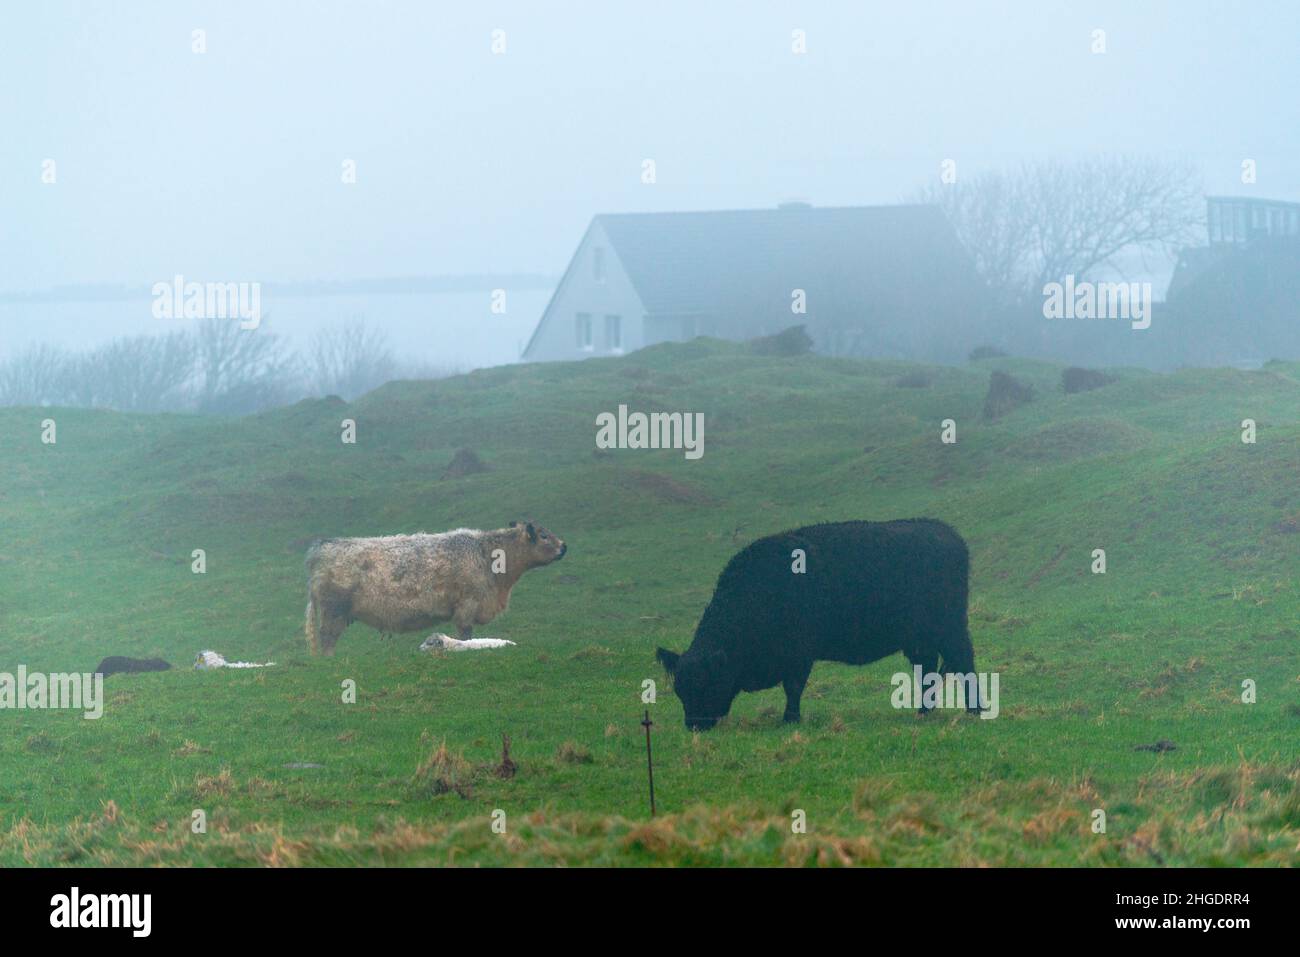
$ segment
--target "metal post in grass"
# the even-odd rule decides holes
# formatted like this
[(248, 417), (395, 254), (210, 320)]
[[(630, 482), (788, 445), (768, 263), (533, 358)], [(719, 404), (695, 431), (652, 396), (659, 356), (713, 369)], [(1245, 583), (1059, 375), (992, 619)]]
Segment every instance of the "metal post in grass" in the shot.
[(651, 728), (653, 724), (649, 717), (648, 709), (646, 709), (644, 720), (640, 723), (645, 727), (650, 804), (651, 816), (655, 816), (656, 811), (655, 804), (653, 776), (653, 768), (651, 744)]

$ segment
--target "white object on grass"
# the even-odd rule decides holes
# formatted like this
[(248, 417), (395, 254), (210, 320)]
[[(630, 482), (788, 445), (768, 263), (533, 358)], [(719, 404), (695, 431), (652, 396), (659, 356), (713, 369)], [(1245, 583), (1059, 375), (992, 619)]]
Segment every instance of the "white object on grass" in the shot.
[(229, 662), (219, 653), (209, 650), (204, 650), (196, 658), (194, 668), (200, 670), (207, 670), (223, 668), (257, 668), (273, 666), (274, 662), (259, 663), (245, 662)]
[(509, 640), (494, 638), (474, 638), (463, 640), (454, 638), (441, 633), (434, 633), (424, 640), (418, 649), (422, 651), (439, 650), (460, 651), (513, 646), (517, 643)]

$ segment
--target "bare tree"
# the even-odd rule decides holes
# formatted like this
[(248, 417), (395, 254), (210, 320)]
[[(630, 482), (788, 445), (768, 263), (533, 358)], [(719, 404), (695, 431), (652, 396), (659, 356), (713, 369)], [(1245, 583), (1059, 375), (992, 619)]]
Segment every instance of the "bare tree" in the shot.
[(244, 330), (231, 319), (205, 319), (188, 332), (121, 338), (87, 352), (75, 353), (42, 343), (0, 362), (0, 405), (61, 405), (138, 412), (191, 410), (209, 414), (246, 414), (285, 404), (307, 395), (337, 394), (350, 400), (396, 378), (437, 378), (456, 373), (456, 369), (395, 359), (383, 335), (357, 322), (322, 331), (312, 343), (305, 362), (268, 331), (266, 321), (257, 330)]
[(40, 344), (31, 347), (0, 362), (0, 406), (75, 404), (70, 392), (75, 357), (66, 351), (48, 344)]
[(355, 321), (321, 330), (311, 344), (307, 359), (311, 390), (317, 395), (335, 395), (351, 400), (397, 377), (398, 365), (383, 334), (368, 328), (362, 320)]
[(228, 319), (210, 318), (201, 321), (193, 332), (195, 352), (194, 404), (198, 412), (221, 414), (246, 414), (291, 401), (299, 378), (296, 358), (284, 350), (281, 341), (269, 332), (266, 320), (255, 330), (243, 330), (239, 324)]
[(1120, 253), (1171, 253), (1193, 241), (1204, 214), (1200, 189), (1190, 166), (1137, 157), (1089, 158), (1069, 163), (1050, 161), (1024, 165), (1013, 171), (984, 173), (953, 184), (934, 183), (917, 194), (913, 200), (941, 205), (973, 259), (975, 268), (1001, 306), (1020, 306), (1041, 296), (1043, 285), (1071, 275), (1082, 281), (1106, 270), (1120, 272)]
[(71, 402), (81, 407), (104, 407), (124, 411), (154, 412), (178, 410), (188, 404), (186, 389), (193, 377), (196, 341), (181, 331), (163, 335), (120, 338), (78, 357), (72, 367)]

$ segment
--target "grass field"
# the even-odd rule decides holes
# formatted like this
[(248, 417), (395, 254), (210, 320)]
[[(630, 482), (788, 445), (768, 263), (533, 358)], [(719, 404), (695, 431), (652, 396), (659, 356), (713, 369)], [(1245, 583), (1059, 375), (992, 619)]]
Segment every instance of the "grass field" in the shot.
[[(90, 671), (107, 654), (166, 657), (175, 671), (108, 678), (106, 714), (96, 722), (69, 711), (0, 711), (0, 864), (352, 865), (496, 864), (1293, 865), (1300, 861), (1300, 631), (1295, 587), (1300, 561), (1300, 366), (1272, 363), (1261, 371), (1192, 370), (1164, 376), (1128, 369), (1099, 391), (1062, 395), (1059, 366), (1004, 358), (934, 371), (927, 388), (898, 387), (909, 364), (750, 356), (743, 346), (698, 340), (608, 360), (499, 368), (434, 382), (395, 382), (351, 404), (325, 399), (242, 420), (40, 409), (0, 409), (0, 671)], [(802, 725), (781, 724), (781, 689), (743, 696), (718, 730), (693, 736), (652, 655), (657, 644), (684, 650), (726, 559), (753, 538), (812, 521), (920, 516), (946, 519), (966, 537), (972, 553), (972, 631), (978, 669), (1001, 673), (1001, 715), (995, 720), (894, 710), (889, 676), (908, 667), (901, 655), (864, 668), (819, 663), (804, 696)], [(527, 515), (568, 540), (568, 557), (522, 578), (507, 614), (477, 633), (514, 639), (517, 648), (437, 656), (416, 653), (422, 634), (390, 638), (353, 624), (332, 659), (309, 658), (302, 635), (305, 545), (315, 537), (500, 526)], [(634, 410), (703, 411), (706, 454), (688, 462), (680, 451), (595, 451), (595, 416), (625, 403)], [(980, 415), (992, 368), (1033, 383), (1037, 400), (990, 424)], [(645, 678), (659, 682), (654, 734), (659, 817), (648, 817), (641, 693)], [(278, 666), (256, 671), (195, 672), (188, 666), (202, 648)], [(455, 450), (474, 448), (493, 470), (464, 478), (441, 478)], [(494, 774), (505, 733), (519, 770), (509, 780)], [(940, 444), (940, 421), (957, 421), (957, 444)], [(356, 419), (357, 444), (340, 442), (341, 419)], [(44, 418), (56, 419), (57, 445), (41, 444)], [(1106, 549), (1107, 573), (1091, 573), (1093, 548)], [(1244, 418), (1259, 423), (1256, 444), (1240, 441)], [(191, 573), (191, 552), (206, 550), (206, 574)], [(1159, 739), (1175, 742), (1172, 752), (1134, 751)], [(207, 833), (191, 832), (193, 810), (207, 813)], [(344, 680), (356, 681), (357, 703), (342, 703)], [(1093, 833), (1093, 809), (1106, 811), (1106, 833)], [(1257, 702), (1242, 703), (1245, 680), (1255, 682)], [(806, 834), (790, 828), (797, 810), (806, 813)]]

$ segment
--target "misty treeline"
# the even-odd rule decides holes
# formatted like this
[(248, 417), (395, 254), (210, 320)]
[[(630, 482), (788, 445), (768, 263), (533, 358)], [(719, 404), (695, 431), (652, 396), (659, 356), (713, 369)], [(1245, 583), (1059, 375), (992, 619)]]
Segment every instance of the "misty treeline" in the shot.
[(1123, 273), (1119, 257), (1157, 253), (1168, 256), (1199, 240), (1204, 222), (1204, 202), (1198, 179), (1191, 165), (1149, 157), (1113, 156), (1071, 161), (1047, 160), (930, 185), (914, 196), (914, 201), (941, 205), (970, 256), (999, 313), (1041, 307), (1044, 285), (1072, 275), (1078, 280), (1094, 280), (1104, 273)]
[(383, 334), (359, 320), (321, 329), (302, 351), (296, 351), (266, 327), (246, 331), (230, 319), (208, 318), (185, 331), (122, 338), (82, 352), (41, 344), (0, 360), (0, 406), (28, 405), (103, 408), (135, 412), (193, 412), (218, 415), (245, 415), (312, 397), (335, 395), (350, 400), (389, 381), (401, 378), (438, 378), (454, 370), (397, 359)]

